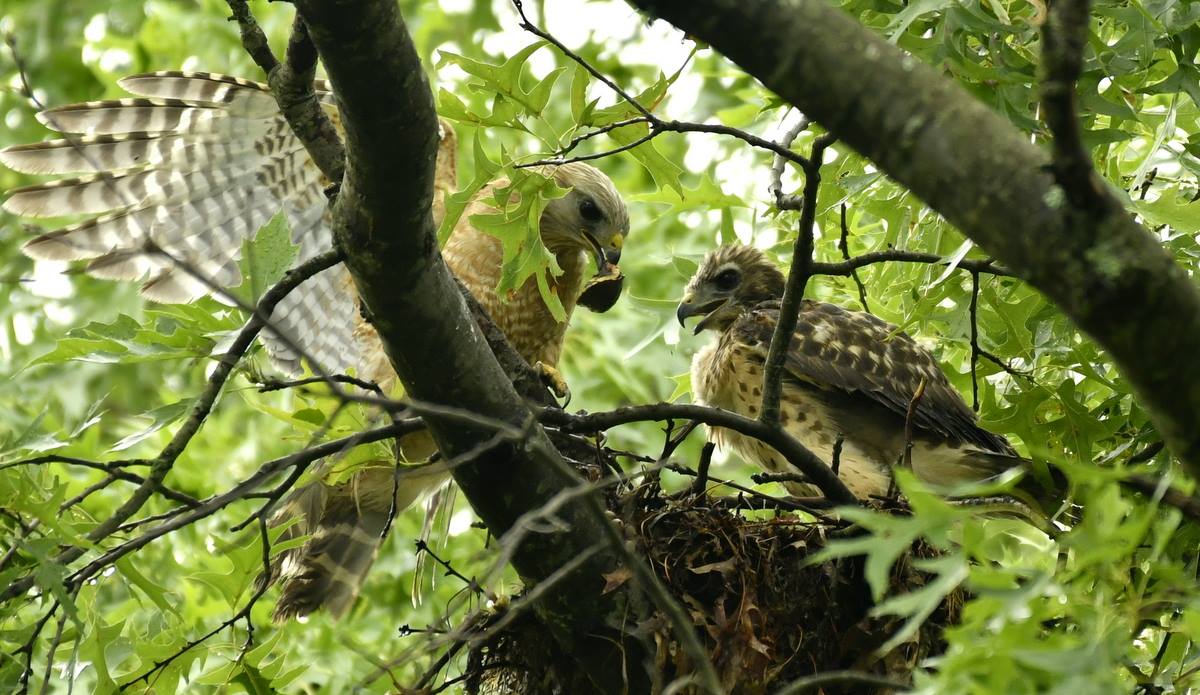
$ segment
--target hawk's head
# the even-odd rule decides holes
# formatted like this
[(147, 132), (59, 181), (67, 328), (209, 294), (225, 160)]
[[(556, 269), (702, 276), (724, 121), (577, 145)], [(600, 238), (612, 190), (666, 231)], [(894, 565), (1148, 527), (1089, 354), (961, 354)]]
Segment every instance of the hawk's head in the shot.
[(719, 248), (709, 253), (687, 285), (676, 314), (681, 324), (689, 317), (698, 315), (705, 316), (695, 327), (695, 334), (707, 329), (725, 330), (744, 312), (761, 302), (782, 297), (784, 290), (784, 276), (761, 250), (748, 246), (732, 245)]
[(600, 277), (608, 280), (603, 291), (592, 292), (593, 284), (580, 298), (578, 302), (593, 310), (604, 311), (612, 306), (620, 292), (621, 278), (615, 267), (619, 261), (625, 238), (629, 231), (629, 218), (626, 206), (610, 178), (596, 168), (584, 163), (576, 162), (556, 166), (550, 172), (558, 185), (570, 190), (564, 197), (552, 200), (546, 205), (540, 224), (543, 243), (554, 253), (582, 250), (592, 255), (595, 260)]

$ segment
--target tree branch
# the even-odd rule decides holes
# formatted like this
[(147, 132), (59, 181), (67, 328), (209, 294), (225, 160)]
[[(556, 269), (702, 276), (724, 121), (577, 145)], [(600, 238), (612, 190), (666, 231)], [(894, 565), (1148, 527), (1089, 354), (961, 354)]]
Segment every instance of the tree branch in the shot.
[[(639, 116), (603, 126), (595, 130), (575, 137), (553, 157), (519, 165), (518, 168), (594, 160), (631, 149), (666, 132), (684, 133), (697, 132), (731, 136), (757, 148), (766, 149), (785, 159), (803, 167), (808, 165), (808, 160), (786, 147), (739, 129), (723, 125), (665, 120), (657, 116), (647, 107), (551, 34), (530, 21), (525, 13), (522, 0), (511, 0), (520, 17), (520, 27), (555, 46), (562, 53), (607, 86), (638, 112)], [(604, 152), (568, 158), (564, 156), (585, 140), (622, 127), (646, 122), (649, 126), (649, 133), (636, 141)]]
[[(846, 203), (843, 201), (840, 206), (840, 233), (838, 247), (845, 262), (853, 261), (848, 248), (849, 228)], [(866, 288), (858, 273), (856, 268), (852, 268), (849, 273), (856, 285), (863, 311), (870, 312)]]
[[(875, 674), (865, 672), (844, 670), (818, 673), (795, 680), (777, 691), (773, 695), (796, 695), (814, 690), (826, 685), (843, 684), (860, 688), (881, 689), (887, 689), (893, 691), (903, 691), (909, 689), (910, 685), (904, 682)], [(855, 690), (860, 692), (864, 690)]]
[(936, 70), (919, 62), (825, 1), (805, 0), (782, 4), (769, 0), (630, 0), (638, 6), (714, 47), (909, 189), (1055, 303), (1109, 352), (1139, 395), (1169, 447), (1196, 475), (1200, 475), (1200, 389), (1180, 389), (1177, 384), (1200, 382), (1200, 318), (1200, 291), (1159, 242), (1129, 216), (1105, 189), (1105, 205), (1085, 210), (1077, 207), (1047, 169), (1047, 157), (1006, 120)]
[(1104, 183), (1094, 171), (1091, 158), (1082, 141), (1076, 104), (1075, 85), (1082, 71), (1082, 56), (1087, 38), (1090, 0), (1056, 0), (1049, 5), (1047, 18), (1042, 27), (1042, 79), (1040, 87), (1043, 116), (1053, 135), (1053, 168), (1055, 178), (1075, 207), (1086, 208), (1097, 205), (1107, 207), (1108, 203), (1104, 195)]
[(399, 436), (416, 430), (423, 426), (420, 420), (410, 419), (315, 446), (262, 464), (255, 473), (229, 490), (202, 501), (199, 505), (173, 517), (163, 523), (144, 532), (140, 535), (107, 551), (69, 576), (68, 582), (77, 585), (93, 577), (102, 570), (126, 555), (147, 545), (154, 540), (209, 516), (237, 501), (244, 499), (281, 471), (291, 467), (304, 467), (316, 460), (343, 452), (354, 447)]
[(1187, 494), (1171, 486), (1168, 481), (1147, 474), (1137, 474), (1119, 481), (1122, 486), (1140, 493), (1151, 499), (1175, 508), (1194, 521), (1200, 521), (1200, 498), (1193, 494)]
[[(820, 170), (824, 151), (836, 140), (830, 133), (816, 137), (806, 166), (803, 196), (799, 202), (801, 211), (791, 266), (780, 305), (778, 322), (772, 335), (763, 371), (764, 379), (760, 421), (770, 426), (778, 427), (783, 366), (796, 326), (805, 287), (810, 276), (813, 263), (816, 205), (820, 182)], [(776, 188), (777, 204), (796, 204), (794, 199), (783, 195), (781, 188)]]
[(544, 408), (537, 412), (542, 422), (559, 427), (565, 431), (578, 433), (603, 431), (619, 425), (635, 422), (674, 419), (692, 419), (711, 426), (722, 427), (759, 440), (771, 446), (799, 470), (830, 499), (840, 504), (856, 504), (858, 500), (830, 469), (827, 465), (784, 430), (724, 410), (703, 406), (687, 404), (658, 403), (649, 405), (629, 406), (607, 412), (571, 414), (558, 409)]
[[(51, 454), (12, 462), (0, 465), (0, 470), (27, 465), (38, 465), (48, 463), (59, 463), (78, 466), (104, 472), (114, 481), (119, 480), (140, 485), (146, 484), (147, 480), (141, 476), (123, 469), (128, 462), (120, 461), (105, 463), (73, 457)], [(166, 498), (180, 503), (186, 506), (196, 506), (199, 502), (196, 498), (168, 487), (160, 482), (151, 484), (156, 492)], [(64, 507), (73, 506), (64, 504)]]
[[(867, 252), (836, 263), (822, 262), (813, 262), (811, 275), (826, 275), (850, 277), (857, 269), (871, 265), (889, 262), (902, 262), (939, 265), (949, 265), (948, 258), (937, 254), (890, 249), (882, 251)], [(990, 259), (985, 260), (963, 259), (955, 267), (970, 272), (986, 273), (1006, 277), (1017, 277), (1012, 271), (998, 266)]]
[[(144, 480), (116, 510), (87, 534), (87, 539), (94, 542), (108, 537), (138, 511), (154, 493), (160, 490), (166, 475), (203, 424), (223, 387), (236, 365), (267, 322), (276, 305), (293, 289), (311, 276), (336, 264), (339, 260), (338, 253), (331, 251), (312, 258), (289, 271), (261, 297), (250, 319), (218, 362), (210, 376), (204, 391), (198, 396), (187, 418), (168, 443), (155, 458), (149, 461), (150, 469)], [(0, 603), (26, 592), (34, 584), (34, 577), (29, 576), (12, 582), (0, 595)], [(66, 548), (56, 558), (55, 562), (65, 565), (81, 557), (85, 551), (82, 546)]]
[(314, 82), (317, 54), (305, 26), (298, 15), (295, 20), (287, 49), (285, 62), (280, 63), (271, 51), (265, 35), (253, 17), (246, 0), (226, 0), (239, 26), (243, 47), (265, 74), (273, 95), (292, 131), (302, 143), (313, 161), (332, 184), (340, 184), (344, 173), (345, 152), (340, 138), (315, 93)]
[[(355, 3), (296, 0), (297, 7), (326, 68), (339, 104), (347, 151), (346, 173), (333, 209), (333, 230), (367, 312), (401, 381), (416, 400), (463, 408), (522, 428), (532, 415), (505, 375), (468, 312), (467, 306), (438, 250), (431, 208), (438, 127), (431, 94), (420, 59), (393, 0), (366, 0)], [(603, 575), (619, 564), (618, 556), (606, 545), (547, 593), (536, 609), (551, 635), (576, 658), (600, 691), (639, 690), (646, 684), (641, 644), (607, 625), (606, 618), (624, 607), (624, 591), (602, 595)], [(503, 535), (524, 512), (579, 484), (535, 423), (524, 441), (507, 441), (454, 470), (454, 478), (492, 534)], [(545, 579), (596, 544), (609, 521), (581, 500), (573, 500), (557, 512), (561, 525), (525, 539), (513, 553), (513, 566), (531, 584)], [(470, 450), (491, 437), (494, 430), (422, 413), (441, 452), (449, 458)]]

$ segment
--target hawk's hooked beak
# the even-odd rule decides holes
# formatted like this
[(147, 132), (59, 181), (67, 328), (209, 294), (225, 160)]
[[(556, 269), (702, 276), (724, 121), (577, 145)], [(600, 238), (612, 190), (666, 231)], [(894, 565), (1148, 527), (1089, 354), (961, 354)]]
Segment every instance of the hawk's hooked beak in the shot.
[(577, 301), (581, 305), (597, 313), (607, 312), (615, 304), (623, 290), (624, 278), (618, 265), (625, 236), (617, 234), (612, 237), (607, 249), (591, 234), (584, 229), (581, 234), (588, 243), (597, 266), (597, 275), (588, 281)]
[(698, 334), (710, 326), (711, 320), (717, 311), (727, 303), (728, 299), (718, 299), (708, 302), (698, 301), (695, 297), (688, 295), (683, 298), (678, 306), (676, 315), (680, 325), (684, 327), (686, 318), (700, 315), (705, 317), (694, 327), (694, 334)]
[(616, 266), (619, 262), (624, 241), (624, 235), (620, 234), (613, 235), (607, 249), (592, 234), (585, 230), (581, 230), (583, 238), (587, 241), (597, 266), (598, 275), (612, 274), (609, 271), (610, 266)]

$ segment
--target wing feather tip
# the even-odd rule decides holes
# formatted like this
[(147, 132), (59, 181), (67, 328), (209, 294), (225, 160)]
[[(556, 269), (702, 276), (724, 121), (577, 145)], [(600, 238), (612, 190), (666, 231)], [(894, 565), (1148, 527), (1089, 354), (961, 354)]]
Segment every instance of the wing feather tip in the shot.
[(37, 237), (25, 243), (22, 247), (22, 253), (35, 260), (52, 261), (72, 261), (86, 259), (90, 255), (84, 250), (76, 247), (66, 241), (63, 237), (45, 234)]
[(203, 287), (198, 287), (199, 283), (184, 274), (169, 270), (144, 283), (140, 288), (140, 292), (146, 299), (160, 303), (169, 304), (180, 304), (194, 301), (207, 294)]

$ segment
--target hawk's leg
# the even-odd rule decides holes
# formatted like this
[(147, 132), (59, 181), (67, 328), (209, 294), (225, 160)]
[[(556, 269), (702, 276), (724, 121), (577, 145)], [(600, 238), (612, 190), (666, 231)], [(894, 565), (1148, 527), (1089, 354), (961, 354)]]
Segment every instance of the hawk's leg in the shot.
[(562, 374), (554, 367), (548, 365), (538, 360), (533, 366), (538, 373), (542, 381), (554, 394), (558, 399), (565, 399), (566, 402), (570, 402), (571, 392)]

